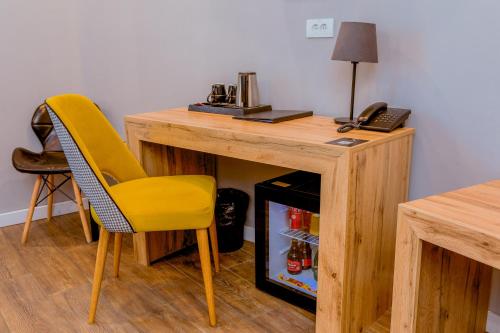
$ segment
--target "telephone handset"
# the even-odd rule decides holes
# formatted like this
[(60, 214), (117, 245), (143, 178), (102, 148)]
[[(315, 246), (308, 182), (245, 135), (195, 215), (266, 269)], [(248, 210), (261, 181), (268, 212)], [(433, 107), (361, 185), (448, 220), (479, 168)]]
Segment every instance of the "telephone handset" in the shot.
[(404, 123), (412, 111), (405, 109), (388, 108), (386, 103), (380, 101), (369, 106), (360, 114), (355, 122), (346, 124), (338, 128), (337, 132), (345, 133), (355, 128), (368, 130), (390, 132), (395, 129), (404, 125)]
[(375, 117), (379, 113), (387, 110), (387, 103), (383, 102), (377, 102), (369, 106), (358, 116), (357, 121), (360, 123), (369, 123), (371, 119)]

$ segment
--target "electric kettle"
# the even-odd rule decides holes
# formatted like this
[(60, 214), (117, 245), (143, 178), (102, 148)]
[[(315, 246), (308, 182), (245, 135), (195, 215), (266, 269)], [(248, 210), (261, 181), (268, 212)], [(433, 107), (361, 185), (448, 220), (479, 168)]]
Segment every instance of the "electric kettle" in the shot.
[(260, 104), (259, 97), (256, 74), (255, 72), (238, 72), (237, 91), (236, 106), (241, 107), (255, 107)]

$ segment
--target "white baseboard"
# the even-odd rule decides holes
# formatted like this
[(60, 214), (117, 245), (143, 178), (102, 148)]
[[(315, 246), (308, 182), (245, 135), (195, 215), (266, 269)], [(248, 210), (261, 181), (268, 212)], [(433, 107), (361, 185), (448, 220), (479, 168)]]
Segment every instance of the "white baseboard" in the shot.
[[(17, 224), (24, 223), (26, 216), (28, 212), (28, 208), (24, 209), (2, 213), (0, 213), (0, 227), (4, 227)], [(69, 201), (60, 202), (53, 204), (53, 216), (57, 216), (75, 212), (77, 211), (77, 207), (75, 203), (68, 200)], [(47, 214), (47, 205), (43, 205), (36, 207), (33, 217), (33, 220), (36, 220), (46, 218)], [(85, 198), (83, 198), (83, 202), (86, 209), (88, 208), (88, 200)]]
[(488, 313), (487, 324), (486, 331), (490, 333), (500, 333), (500, 315), (497, 314), (490, 311)]
[(244, 240), (249, 241), (253, 243), (255, 243), (255, 229), (254, 227), (244, 226)]

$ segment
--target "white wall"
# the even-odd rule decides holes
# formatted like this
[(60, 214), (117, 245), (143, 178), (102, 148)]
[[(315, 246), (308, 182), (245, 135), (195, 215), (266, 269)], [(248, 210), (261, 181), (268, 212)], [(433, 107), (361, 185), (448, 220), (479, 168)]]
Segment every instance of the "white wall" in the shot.
[[(395, 106), (410, 107), (413, 111), (409, 126), (417, 127), (410, 198), (416, 198), (500, 177), (500, 156), (498, 149), (500, 133), (494, 120), (497, 113), (500, 41), (495, 35), (500, 29), (500, 3), (492, 0), (464, 1), (332, 0), (176, 1), (172, 0), (44, 1), (4, 1), (0, 1), (0, 35), (2, 46), (0, 94), (6, 116), (0, 126), (2, 137), (0, 147), (0, 212), (22, 208), (28, 200), (32, 178), (16, 174), (10, 166), (10, 150), (16, 145), (37, 146), (27, 126), (33, 108), (44, 96), (66, 91), (82, 91), (101, 105), (116, 127), (123, 132), (123, 115), (182, 105), (205, 98), (211, 82), (234, 82), (236, 71), (257, 70), (263, 100), (278, 108), (314, 109), (316, 113), (332, 116), (346, 114), (349, 106), (350, 64), (329, 60), (334, 41), (330, 39), (307, 40), (304, 36), (305, 19), (317, 17), (335, 17), (337, 24), (343, 20), (358, 20), (378, 23), (380, 64), (363, 64), (359, 65), (357, 111), (375, 100), (384, 100)], [(250, 189), (255, 181), (273, 176), (284, 170), (225, 159), (220, 163), (220, 184)], [(498, 313), (500, 304), (493, 304)]]

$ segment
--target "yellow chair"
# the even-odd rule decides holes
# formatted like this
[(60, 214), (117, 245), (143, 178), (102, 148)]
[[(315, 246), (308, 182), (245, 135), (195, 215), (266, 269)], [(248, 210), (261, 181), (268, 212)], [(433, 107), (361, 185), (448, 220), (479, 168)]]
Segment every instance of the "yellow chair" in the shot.
[[(114, 273), (118, 277), (122, 237), (124, 233), (196, 229), (197, 238), (209, 316), (210, 325), (216, 326), (216, 318), (208, 237), (210, 233), (215, 270), (219, 272), (219, 263), (216, 232), (214, 220), (214, 209), (216, 194), (216, 184), (213, 177), (204, 175), (148, 177), (119, 135), (91, 100), (83, 96), (72, 94), (48, 98), (46, 102), (49, 107), (49, 113), (76, 181), (92, 205), (92, 215), (101, 226), (88, 322), (94, 323), (106, 257), (110, 233), (115, 233)], [(118, 184), (111, 186), (105, 181), (105, 176), (118, 180)]]

